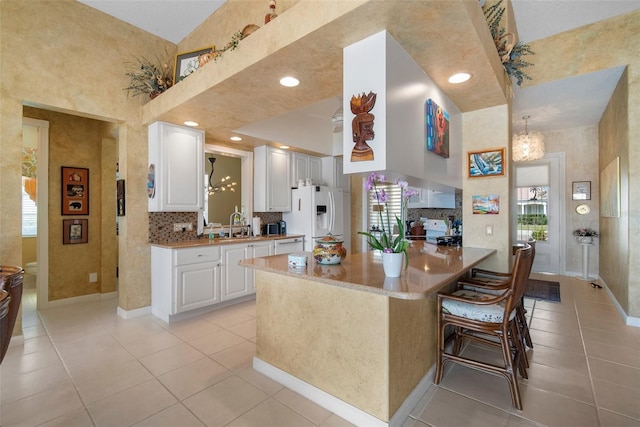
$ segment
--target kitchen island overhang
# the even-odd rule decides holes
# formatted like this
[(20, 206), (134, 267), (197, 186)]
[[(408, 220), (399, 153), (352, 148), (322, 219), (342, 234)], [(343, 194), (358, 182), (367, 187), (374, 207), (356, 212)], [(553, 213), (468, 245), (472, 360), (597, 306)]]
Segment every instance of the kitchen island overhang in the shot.
[(255, 369), (354, 423), (365, 425), (393, 425), (395, 419), (403, 419), (414, 405), (405, 403), (415, 397), (418, 384), (431, 383), (425, 379), (435, 362), (436, 322), (435, 292), (445, 288), (470, 269), (497, 251), (491, 249), (469, 248), (440, 248), (427, 243), (413, 243), (410, 253), (410, 267), (397, 279), (384, 278), (380, 256), (370, 253), (351, 255), (342, 264), (331, 266), (317, 264), (310, 253), (307, 268), (289, 268), (287, 254), (242, 261), (241, 265), (256, 269), (257, 317)]

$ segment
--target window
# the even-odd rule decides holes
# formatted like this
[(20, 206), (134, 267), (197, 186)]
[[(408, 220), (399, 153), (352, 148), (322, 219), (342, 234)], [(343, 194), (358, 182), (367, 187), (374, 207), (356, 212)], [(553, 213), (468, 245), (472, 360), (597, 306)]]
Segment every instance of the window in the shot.
[[(369, 191), (368, 206), (368, 212), (369, 230), (373, 232), (382, 230), (389, 225), (387, 219), (389, 218), (392, 226), (396, 224), (395, 218), (396, 216), (401, 217), (401, 188), (395, 184), (385, 183), (381, 184), (376, 184), (378, 191), (384, 190), (388, 196), (386, 207), (383, 205), (379, 206), (383, 209), (381, 212), (378, 209), (379, 207), (375, 197), (375, 191), (373, 190)], [(383, 224), (379, 221), (382, 213)], [(384, 209), (388, 209), (388, 218), (387, 213)]]
[(22, 236), (37, 236), (37, 207), (35, 201), (31, 199), (25, 188), (25, 184), (29, 178), (22, 177)]
[(549, 186), (540, 186), (538, 187), (517, 187), (517, 241), (524, 241), (532, 238), (538, 241), (544, 241), (548, 240), (548, 201)]

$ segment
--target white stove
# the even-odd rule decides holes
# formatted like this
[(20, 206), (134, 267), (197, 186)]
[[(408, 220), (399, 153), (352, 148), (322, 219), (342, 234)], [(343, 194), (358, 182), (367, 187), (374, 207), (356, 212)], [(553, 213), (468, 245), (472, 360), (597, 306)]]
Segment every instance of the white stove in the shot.
[(447, 235), (447, 226), (444, 220), (421, 218), (421, 220), (423, 223), (423, 227), (426, 232), (426, 241), (430, 243), (437, 244), (437, 238)]

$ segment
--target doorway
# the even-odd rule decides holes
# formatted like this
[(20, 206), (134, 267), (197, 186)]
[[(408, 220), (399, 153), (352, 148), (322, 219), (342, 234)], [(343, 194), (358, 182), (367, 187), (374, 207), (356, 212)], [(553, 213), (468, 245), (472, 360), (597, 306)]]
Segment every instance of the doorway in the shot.
[(512, 230), (518, 241), (523, 241), (533, 237), (536, 241), (536, 255), (532, 269), (536, 272), (559, 274), (564, 274), (566, 262), (565, 222), (564, 215), (565, 208), (564, 197), (564, 153), (549, 153), (539, 160), (515, 164), (514, 208)]
[[(23, 242), (27, 239), (36, 238), (35, 251), (35, 260), (31, 260), (32, 256), (27, 256), (27, 261), (36, 263), (35, 267), (31, 267), (28, 271), (33, 271), (35, 275), (35, 293), (38, 309), (45, 308), (48, 303), (48, 186), (49, 144), (49, 122), (25, 117), (23, 121), (23, 183), (23, 188), (28, 195), (29, 199), (35, 202), (31, 209), (25, 209), (24, 204), (29, 202), (23, 202)], [(33, 191), (29, 187), (35, 188), (35, 195)], [(25, 259), (24, 248), (23, 250), (23, 260)]]

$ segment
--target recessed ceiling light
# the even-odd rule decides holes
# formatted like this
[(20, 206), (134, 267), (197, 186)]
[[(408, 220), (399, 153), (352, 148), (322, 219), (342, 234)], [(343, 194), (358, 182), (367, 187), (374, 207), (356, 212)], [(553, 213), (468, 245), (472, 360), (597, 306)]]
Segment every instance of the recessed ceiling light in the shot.
[(455, 74), (450, 77), (449, 77), (448, 81), (453, 84), (456, 84), (465, 82), (470, 79), (471, 75), (467, 73), (462, 72), (464, 73), (459, 73)]
[(242, 138), (237, 136), (234, 136), (230, 137), (230, 140), (235, 141), (241, 141), (242, 139)]
[(198, 123), (194, 121), (186, 121), (183, 123), (187, 126), (194, 127), (199, 126), (199, 123)]
[(283, 77), (280, 81), (280, 84), (286, 87), (294, 87), (299, 85), (299, 80), (294, 77), (289, 76), (285, 76), (287, 77)]
[(290, 148), (290, 146), (286, 145), (281, 145), (280, 147), (281, 149), (285, 149), (286, 150)]

